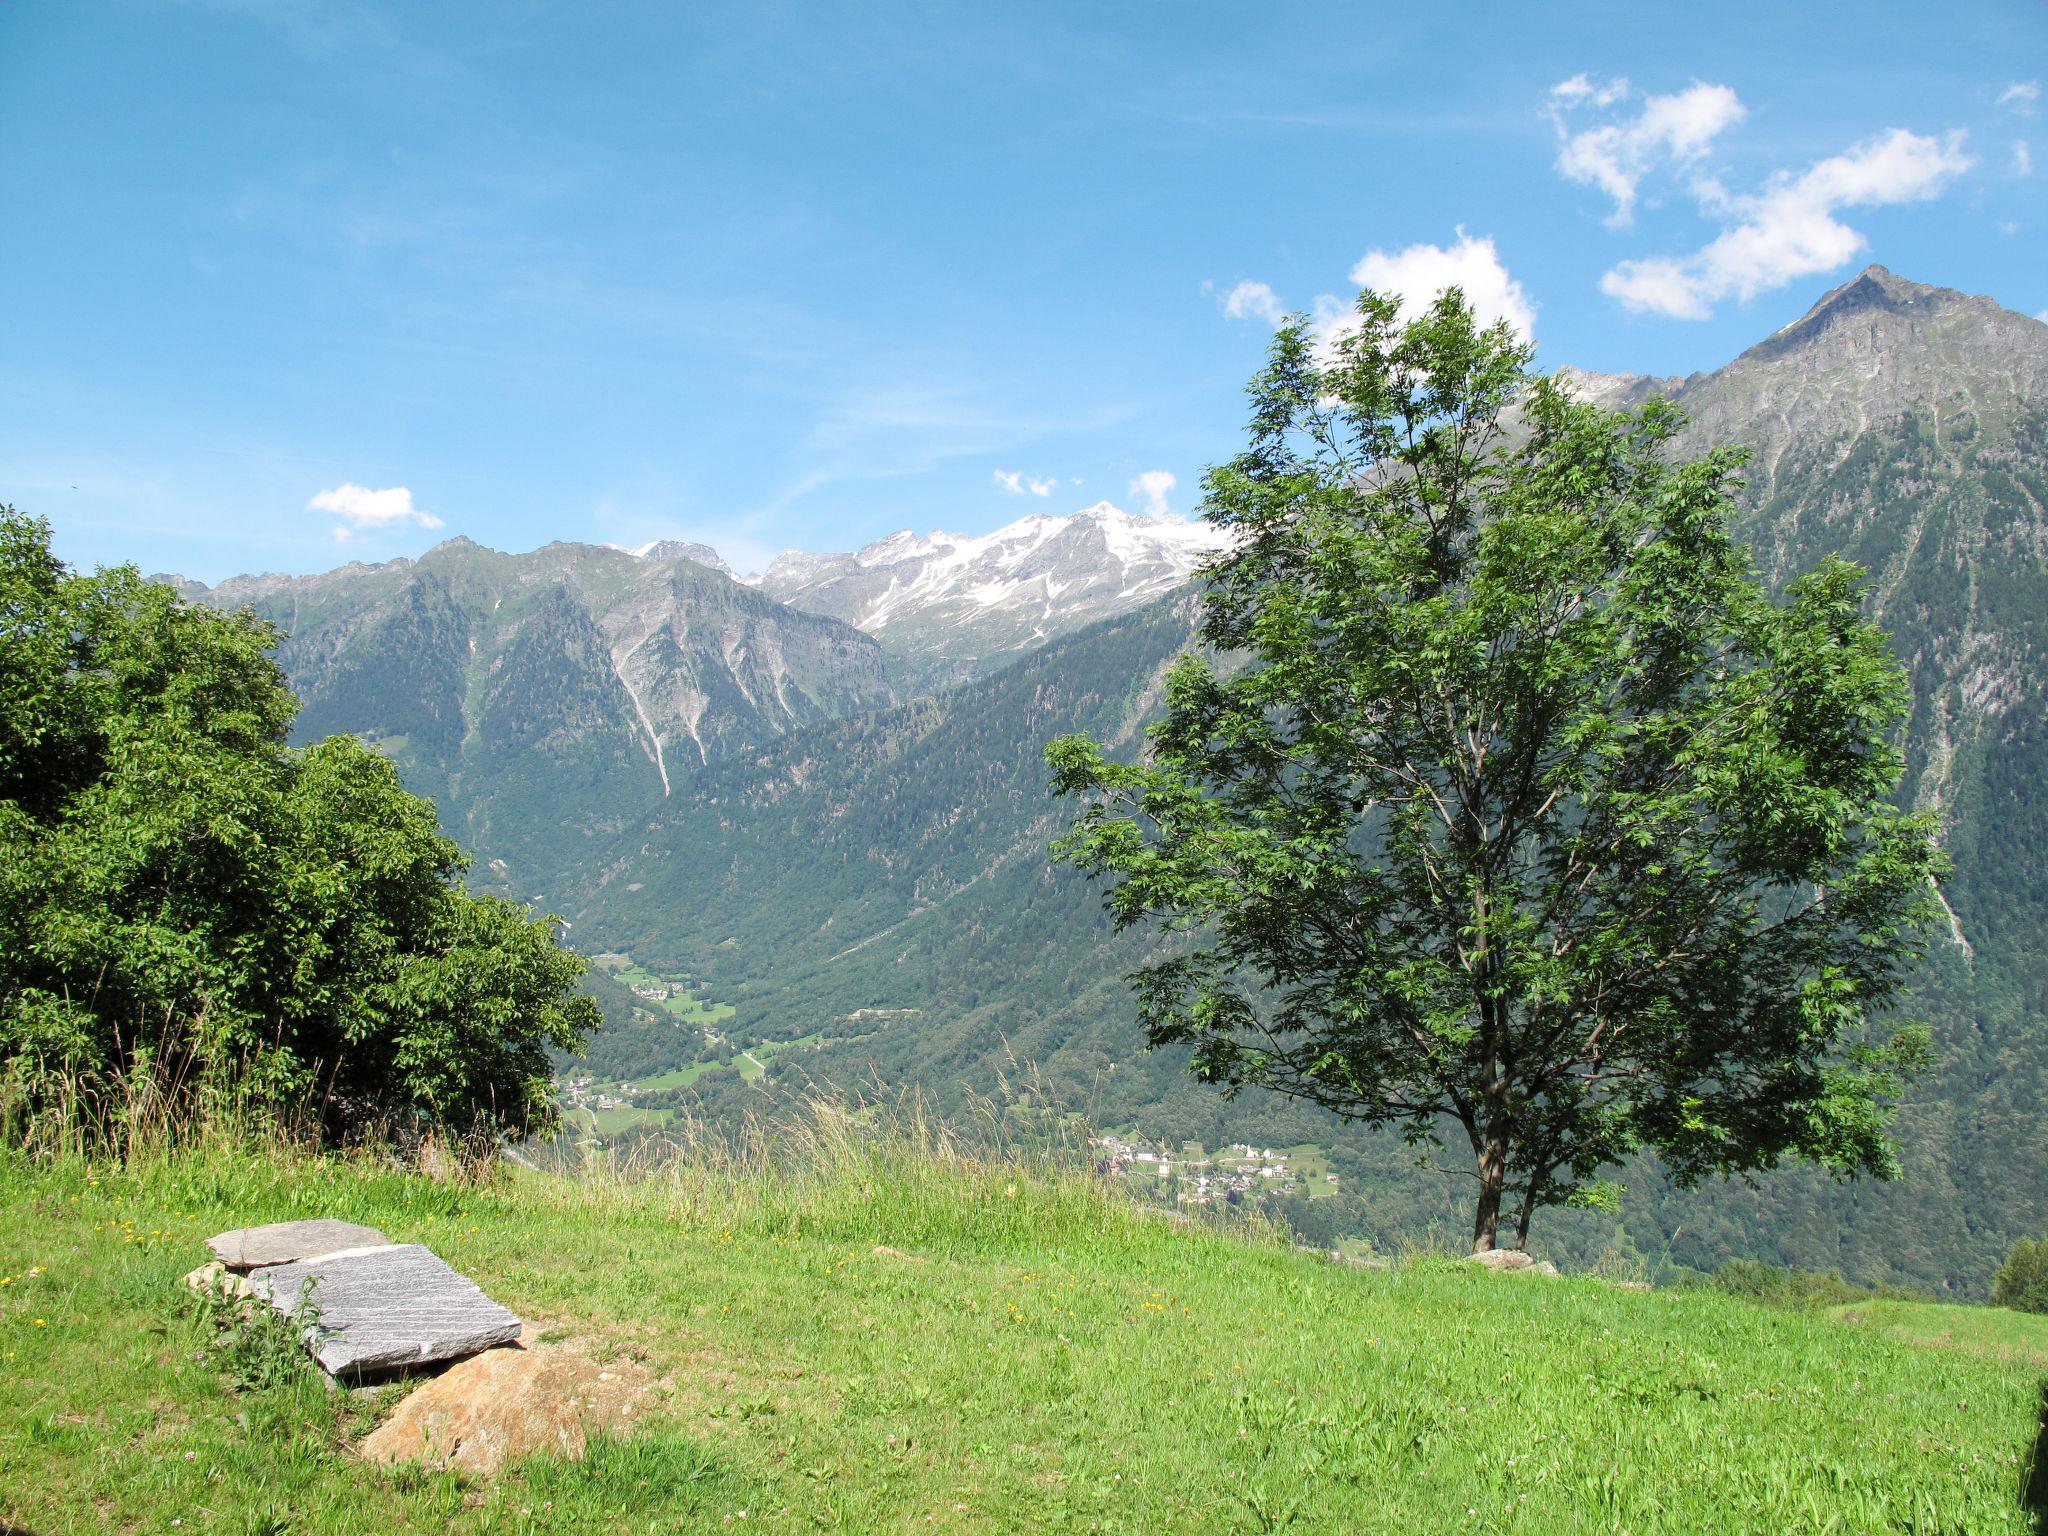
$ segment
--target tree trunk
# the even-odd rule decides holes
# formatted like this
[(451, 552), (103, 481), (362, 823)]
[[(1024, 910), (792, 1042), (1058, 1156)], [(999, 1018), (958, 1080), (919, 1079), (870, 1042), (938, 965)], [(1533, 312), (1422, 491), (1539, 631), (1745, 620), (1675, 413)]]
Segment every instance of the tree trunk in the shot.
[(1506, 1136), (1497, 1116), (1487, 1132), (1478, 1157), (1480, 1192), (1475, 1218), (1474, 1252), (1485, 1252), (1494, 1250), (1506, 1175)]
[(1537, 1207), (1539, 1194), (1546, 1181), (1539, 1180), (1533, 1174), (1517, 1219), (1516, 1246), (1523, 1251), (1527, 1251), (1527, 1240), (1534, 1212)]

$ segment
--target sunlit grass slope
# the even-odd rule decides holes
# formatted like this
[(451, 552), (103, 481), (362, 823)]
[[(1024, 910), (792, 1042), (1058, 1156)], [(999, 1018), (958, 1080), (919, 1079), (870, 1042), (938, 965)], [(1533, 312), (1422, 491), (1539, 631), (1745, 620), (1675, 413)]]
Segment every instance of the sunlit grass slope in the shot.
[[(438, 1184), (367, 1161), (197, 1151), (98, 1167), (73, 1159), (0, 1168), (0, 1523), (40, 1534), (76, 1531), (686, 1531), (749, 1528), (909, 1531), (2035, 1531), (2022, 1486), (2040, 1435), (2044, 1364), (2023, 1351), (1959, 1347), (1978, 1314), (1933, 1344), (1914, 1331), (1762, 1307), (1713, 1293), (1638, 1293), (1587, 1280), (1498, 1277), (1438, 1261), (1387, 1271), (1331, 1265), (1265, 1238), (1179, 1227), (1138, 1213), (1077, 1176), (961, 1154), (931, 1132), (877, 1134), (829, 1116), (736, 1158), (701, 1154), (641, 1179), (508, 1171), (482, 1190)], [(535, 1332), (644, 1359), (664, 1384), (646, 1428), (576, 1464), (532, 1460), (490, 1484), (364, 1465), (348, 1451), (391, 1397), (332, 1396), (316, 1380), (237, 1395), (200, 1352), (207, 1336), (181, 1309), (177, 1281), (218, 1228), (321, 1213), (377, 1224), (395, 1239), (425, 1241), (535, 1323)]]

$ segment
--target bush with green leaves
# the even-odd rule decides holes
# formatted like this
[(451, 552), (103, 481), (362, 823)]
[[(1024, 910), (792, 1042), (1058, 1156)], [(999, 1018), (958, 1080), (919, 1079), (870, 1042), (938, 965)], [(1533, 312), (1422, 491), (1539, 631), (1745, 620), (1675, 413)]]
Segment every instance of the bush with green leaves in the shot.
[(2036, 1240), (2020, 1239), (1994, 1276), (1993, 1304), (2024, 1312), (2048, 1314), (2048, 1237)]
[(558, 944), (552, 920), (463, 889), (464, 853), (440, 831), (434, 806), (407, 791), (389, 761), (348, 735), (296, 750), (285, 740), (297, 705), (271, 655), (277, 633), (249, 615), (224, 616), (190, 605), (129, 567), (75, 574), (52, 554), (48, 525), (0, 507), (0, 1060), (15, 1103), (46, 1110), (58, 1096), (178, 1109), (227, 1092), (340, 1137), (378, 1121), (468, 1133), (545, 1133), (556, 1120), (548, 1050), (576, 1049), (597, 1020), (596, 1005), (575, 990), (585, 962)]

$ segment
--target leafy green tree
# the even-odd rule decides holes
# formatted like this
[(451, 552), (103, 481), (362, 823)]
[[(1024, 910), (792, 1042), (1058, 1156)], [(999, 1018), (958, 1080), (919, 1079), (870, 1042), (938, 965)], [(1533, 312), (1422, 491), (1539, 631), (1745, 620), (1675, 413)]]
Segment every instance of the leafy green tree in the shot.
[(1993, 1304), (2024, 1312), (2048, 1314), (2048, 1237), (2037, 1240), (2021, 1239), (1993, 1277)]
[(554, 1119), (548, 1049), (575, 1049), (596, 1021), (595, 1005), (574, 991), (584, 963), (556, 943), (551, 921), (461, 889), (462, 852), (439, 831), (433, 806), (406, 791), (390, 763), (349, 736), (295, 751), (284, 744), (296, 705), (269, 653), (276, 635), (257, 620), (199, 610), (128, 568), (77, 576), (51, 555), (47, 526), (0, 507), (0, 1061), (39, 1098), (60, 1078), (110, 1089), (127, 1081), (182, 1095), (229, 1087), (289, 1111), (316, 1110), (329, 1132), (392, 1117), (450, 1130), (546, 1131)]
[(1857, 568), (1828, 560), (1774, 601), (1727, 530), (1739, 453), (1671, 464), (1664, 449), (1681, 419), (1664, 403), (1610, 413), (1527, 371), (1530, 355), (1505, 326), (1481, 329), (1455, 289), (1405, 325), (1392, 298), (1363, 293), (1349, 332), (1320, 349), (1302, 318), (1281, 330), (1254, 384), (1249, 448), (1207, 477), (1205, 513), (1236, 537), (1209, 571), (1201, 633), (1209, 652), (1177, 663), (1144, 761), (1125, 764), (1088, 738), (1065, 737), (1047, 749), (1056, 792), (1087, 800), (1056, 856), (1111, 881), (1103, 900), (1120, 926), (1157, 923), (1184, 942), (1132, 978), (1150, 1044), (1189, 1043), (1196, 1075), (1231, 1090), (1262, 1084), (1423, 1141), (1462, 1131), (1476, 1172), (1475, 1246), (1494, 1247), (1507, 1202), (1521, 1242), (1538, 1208), (1603, 1192), (1595, 1174), (1641, 1148), (1657, 1152), (1681, 1184), (1808, 1157), (1841, 1174), (1895, 1171), (1884, 1129), (1904, 1076), (1926, 1057), (1924, 1030), (1873, 1023), (1908, 974), (1937, 864), (1928, 822), (1895, 806), (1904, 682), (1881, 631), (1860, 616)]

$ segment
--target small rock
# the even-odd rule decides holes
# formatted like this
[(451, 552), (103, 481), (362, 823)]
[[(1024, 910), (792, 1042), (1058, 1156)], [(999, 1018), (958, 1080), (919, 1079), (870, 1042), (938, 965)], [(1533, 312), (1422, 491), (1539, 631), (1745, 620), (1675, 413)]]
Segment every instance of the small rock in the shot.
[(319, 1257), (345, 1249), (387, 1245), (390, 1238), (376, 1229), (331, 1219), (312, 1219), (232, 1230), (206, 1240), (209, 1248), (227, 1268), (240, 1271)]
[(1494, 1249), (1474, 1253), (1469, 1257), (1471, 1262), (1496, 1272), (1524, 1270), (1531, 1267), (1535, 1262), (1529, 1254), (1520, 1250)]
[(871, 1250), (874, 1256), (899, 1259), (914, 1263), (922, 1264), (926, 1261), (920, 1256), (908, 1253), (893, 1247), (885, 1245), (875, 1245)]
[(182, 1277), (182, 1284), (195, 1291), (205, 1292), (217, 1290), (234, 1297), (247, 1297), (256, 1294), (245, 1277), (231, 1271), (222, 1262), (215, 1260), (197, 1268)]
[(616, 1361), (603, 1371), (587, 1356), (561, 1347), (540, 1346), (524, 1349), (494, 1348), (461, 1363), (411, 1393), (360, 1446), (362, 1456), (376, 1462), (416, 1461), (490, 1477), (508, 1461), (542, 1451), (580, 1460), (590, 1435), (629, 1419), (646, 1387), (647, 1371), (632, 1362)]

